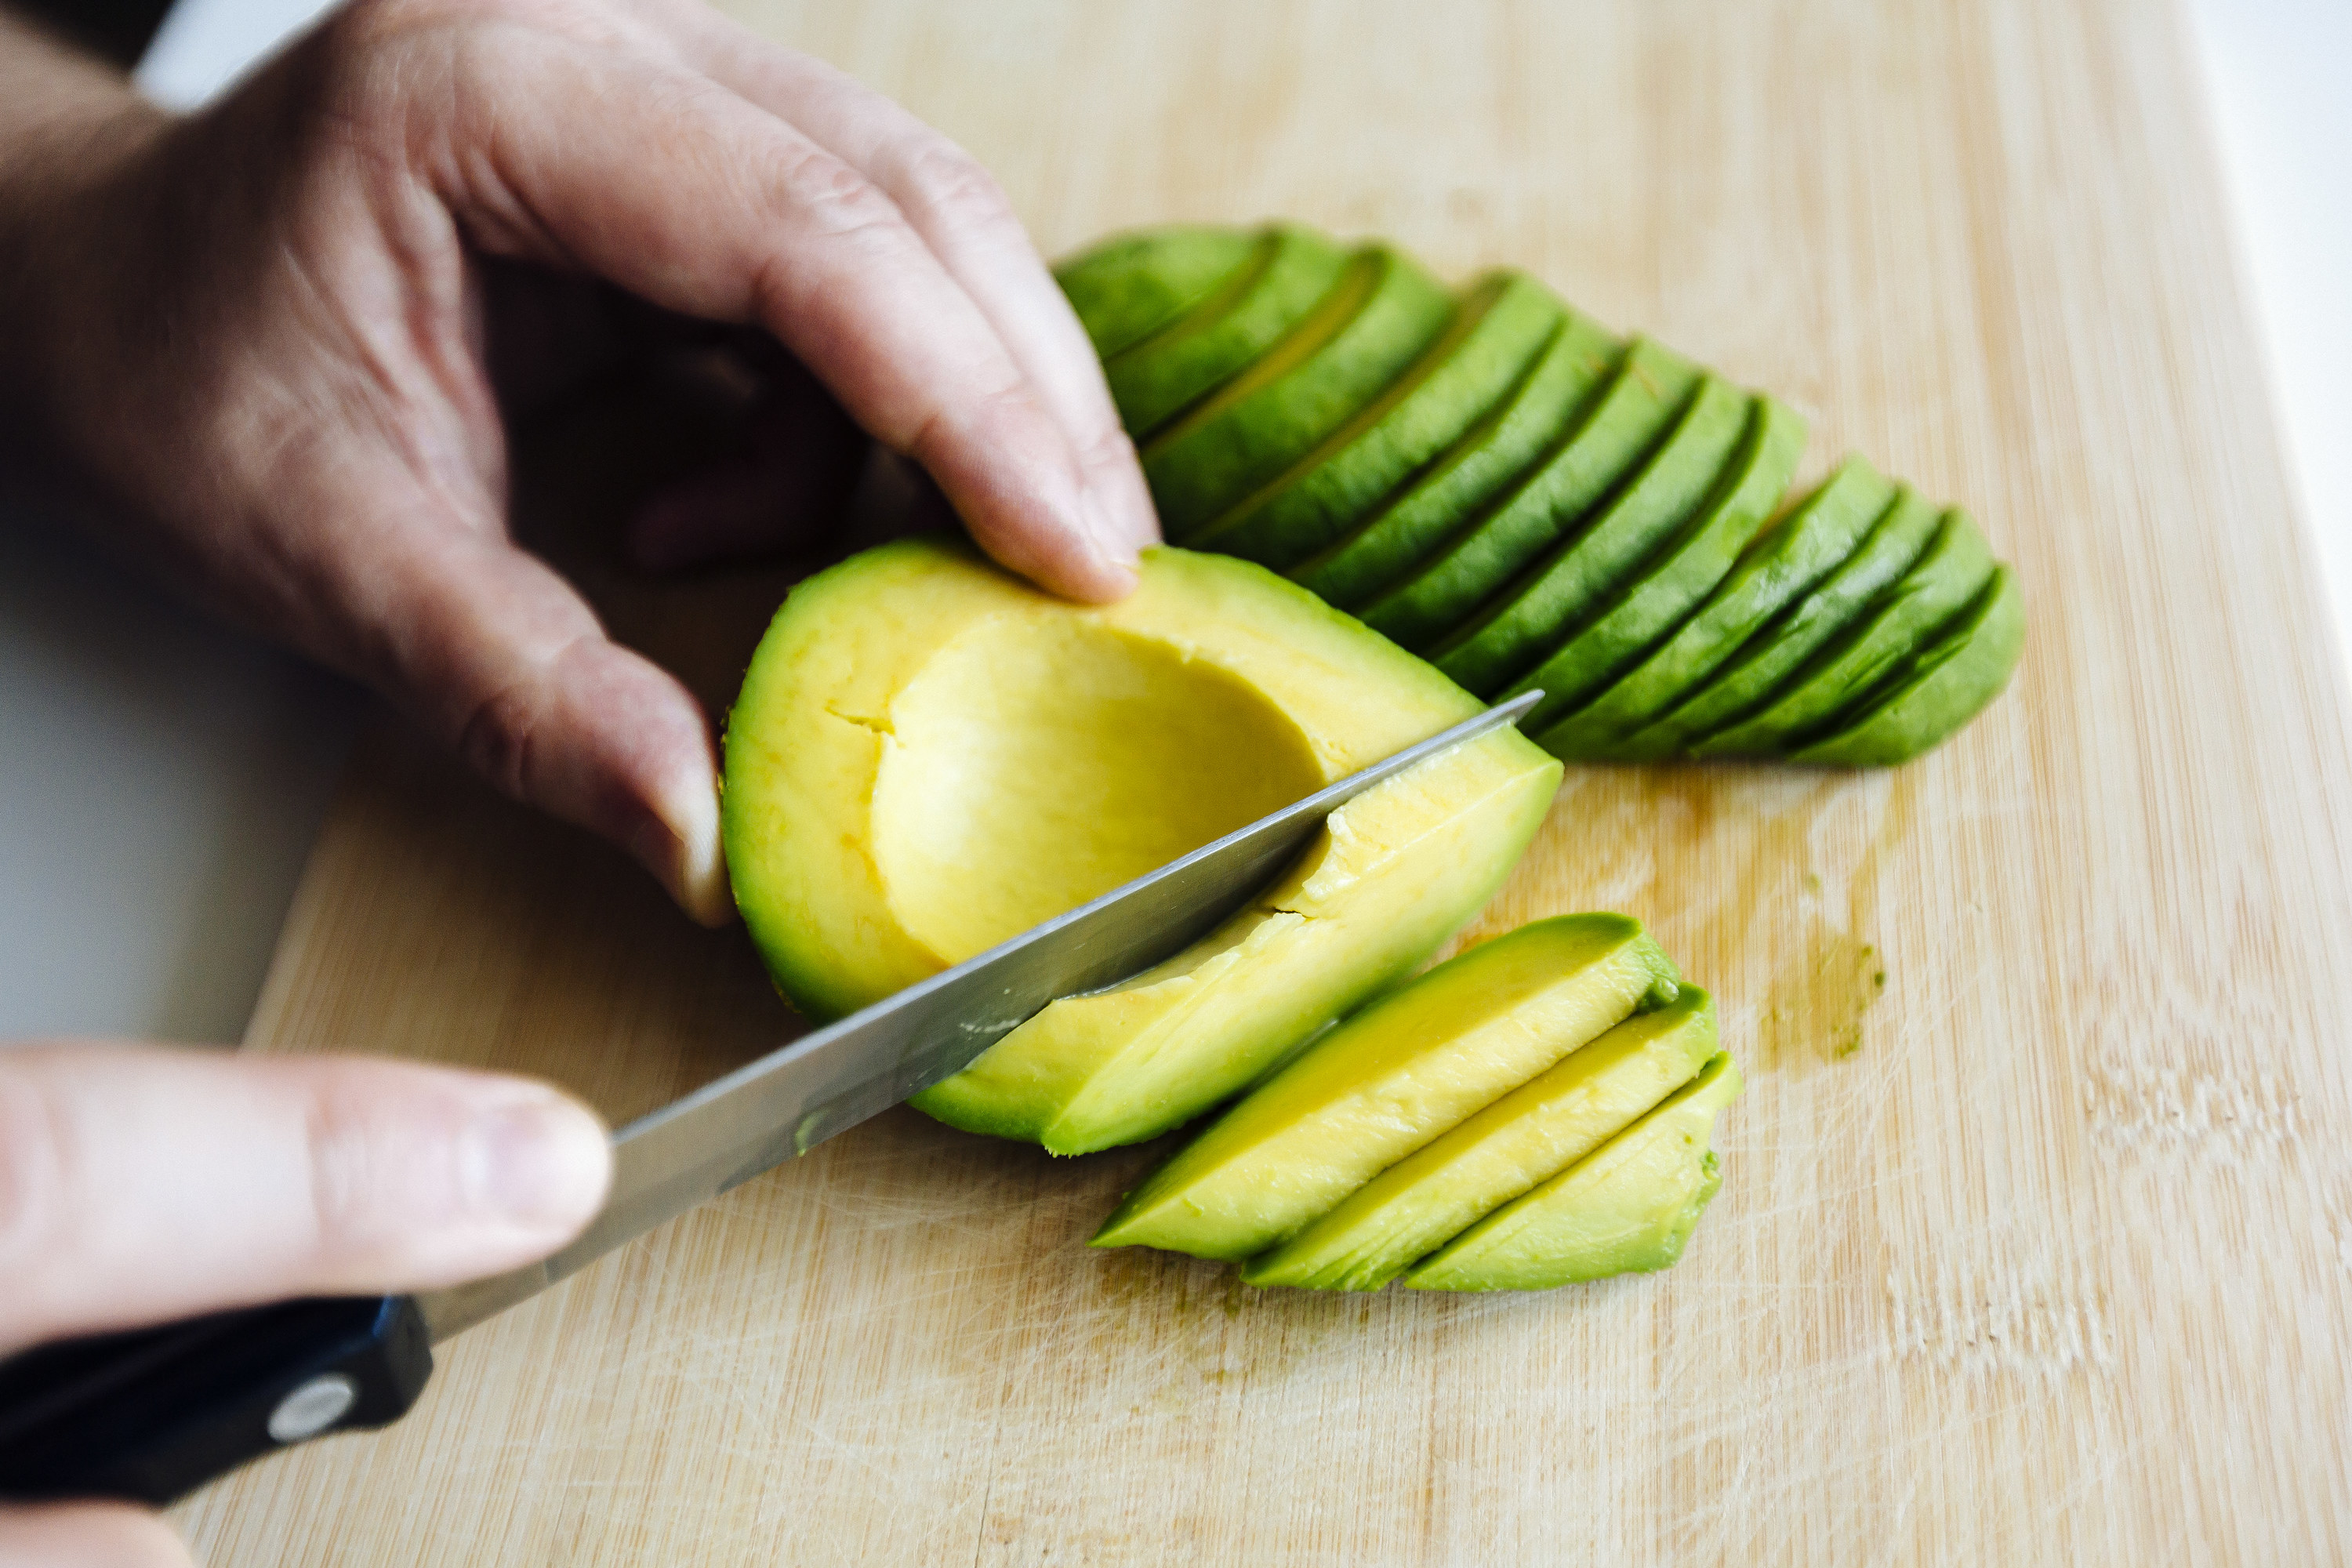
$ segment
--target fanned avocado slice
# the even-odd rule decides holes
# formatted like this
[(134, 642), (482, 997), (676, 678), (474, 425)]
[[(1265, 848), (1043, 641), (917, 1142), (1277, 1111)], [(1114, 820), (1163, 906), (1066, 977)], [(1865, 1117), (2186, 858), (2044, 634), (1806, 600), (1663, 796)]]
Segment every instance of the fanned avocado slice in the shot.
[(1502, 696), (1539, 689), (1546, 696), (1521, 723), (1528, 733), (1570, 711), (1608, 684), (1689, 615), (1731, 570), (1743, 547), (1778, 503), (1802, 454), (1806, 437), (1805, 422), (1774, 398), (1753, 397), (1740, 447), (1718, 479), (1714, 494), (1630, 583)]
[(1429, 656), (1441, 669), (1476, 695), (1493, 694), (1534, 664), (1560, 637), (1631, 577), (1664, 540), (1680, 527), (1713, 488), (1738, 445), (1749, 401), (1734, 385), (1708, 375), (1672, 431), (1604, 507)]
[(1145, 1245), (1229, 1260), (1248, 1258), (1296, 1233), (1374, 1176), (1633, 1014), (1651, 998), (1671, 999), (1678, 984), (1675, 968), (1637, 921), (1619, 914), (1583, 914), (1542, 921), (1466, 952), (1354, 1015), (1255, 1089), (1129, 1194), (1092, 1240), (1095, 1246)]
[(1505, 403), (1463, 436), (1437, 462), (1350, 536), (1291, 569), (1289, 575), (1335, 605), (1354, 609), (1389, 588), (1449, 540), (1465, 532), (1490, 500), (1512, 489), (1559, 440), (1620, 363), (1621, 344), (1596, 323), (1572, 311)]
[(1328, 297), (1262, 357), (1144, 444), (1140, 458), (1169, 539), (1187, 542), (1207, 521), (1289, 468), (1388, 389), (1443, 331), (1454, 310), (1449, 292), (1410, 258), (1389, 247), (1359, 250)]
[(1728, 1055), (1717, 1055), (1691, 1083), (1579, 1163), (1486, 1218), (1403, 1278), (1409, 1289), (1457, 1290), (1537, 1289), (1622, 1274), (1663, 1269), (1678, 1260), (1704, 1209), (1721, 1186), (1719, 1163), (1709, 1144), (1717, 1114), (1740, 1093), (1742, 1079)]
[(1129, 435), (1142, 443), (1171, 419), (1244, 371), (1286, 334), (1327, 296), (1346, 269), (1348, 253), (1334, 241), (1304, 227), (1282, 226), (1269, 231), (1252, 263), (1177, 320), (1107, 360), (1104, 374)]
[(1574, 533), (1589, 511), (1670, 431), (1694, 401), (1702, 376), (1698, 367), (1649, 339), (1634, 341), (1608, 387), (1580, 414), (1568, 436), (1496, 507), (1436, 556), (1360, 613), (1366, 622), (1416, 653), (1453, 645), (1465, 621), (1555, 542)]
[(1236, 277), (1249, 264), (1262, 242), (1259, 237), (1244, 229), (1188, 226), (1120, 236), (1097, 245), (1055, 268), (1055, 276), (1100, 357), (1109, 358), (1167, 326)]
[(1862, 704), (1978, 597), (1996, 569), (1990, 548), (1964, 510), (1947, 510), (1927, 549), (1902, 578), (1868, 605), (1858, 621), (1790, 678), (1768, 705), (1737, 723), (1696, 742), (1690, 749), (1701, 755), (1778, 755), (1834, 727), (1838, 717)]
[(1445, 330), (1391, 386), (1289, 468), (1192, 536), (1191, 546), (1236, 554), (1281, 570), (1316, 552), (1349, 532), (1402, 482), (1444, 452), (1513, 391), (1561, 326), (1566, 310), (1542, 284), (1520, 272), (1488, 276), (1467, 292)]
[(1248, 1283), (1334, 1289), (1376, 1289), (1487, 1215), (1582, 1159), (1694, 1077), (1719, 1048), (1712, 1002), (1705, 991), (1686, 986), (1667, 1006), (1627, 1019), (1421, 1150), (1386, 1170), (1286, 1244), (1248, 1262), (1242, 1274)]
[(1624, 677), (1539, 734), (1538, 742), (1558, 756), (1576, 758), (1607, 755), (1605, 748), (1638, 730), (1681, 700), (1735, 654), (1751, 634), (1838, 567), (1893, 500), (1895, 486), (1861, 458), (1850, 458), (1785, 519), (1753, 542), (1731, 574), (1719, 584), (1702, 607)]
[[(1271, 566), (1488, 699), (1542, 689), (1527, 731), (1559, 757), (1633, 763), (1693, 753), (1790, 756), (1841, 734), (1901, 684), (1969, 602), (1966, 574), (1892, 587), (1916, 564), (1933, 530), (1923, 502), (1857, 459), (1744, 542), (1788, 478), (1800, 426), (1782, 407), (1759, 402), (1739, 429), (1714, 377), (1651, 340), (1622, 344), (1522, 273), (1492, 272), (1450, 300), (1402, 254), (1377, 244), (1349, 253), (1314, 229), (1282, 223), (1257, 229), (1180, 225), (1113, 237), (1055, 268), (1097, 350), (1171, 540)], [(2009, 677), (1977, 654), (1933, 689), (1964, 692)]]
[(1878, 766), (1904, 763), (1935, 746), (1965, 724), (2003, 690), (2018, 662), (2024, 633), (2023, 602), (2011, 571), (2002, 566), (1962, 621), (1923, 652), (1895, 688), (1849, 718), (1842, 718), (1835, 731), (1795, 752), (1792, 761), (1822, 765)]
[(1899, 579), (1918, 560), (1938, 523), (1938, 509), (1906, 486), (1898, 488), (1893, 501), (1845, 563), (1788, 610), (1752, 636), (1735, 658), (1673, 710), (1607, 751), (1612, 760), (1644, 761), (1683, 753), (1692, 742), (1737, 721), (1772, 699), (1791, 674), (1853, 623), (1885, 587)]

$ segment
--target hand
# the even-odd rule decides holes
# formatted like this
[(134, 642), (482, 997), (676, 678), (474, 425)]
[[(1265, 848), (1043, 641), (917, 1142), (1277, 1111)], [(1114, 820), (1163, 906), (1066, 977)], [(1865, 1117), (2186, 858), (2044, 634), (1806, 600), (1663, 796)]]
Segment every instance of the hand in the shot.
[[(216, 607), (374, 687), (509, 792), (626, 846), (701, 920), (731, 916), (717, 829), (716, 766), (708, 718), (676, 679), (610, 641), (571, 586), (506, 535), (506, 444), (488, 363), (506, 296), (488, 280), (513, 262), (610, 282), (659, 310), (768, 333), (866, 432), (924, 466), (984, 549), (1053, 590), (1097, 600), (1131, 587), (1134, 552), (1157, 531), (1146, 490), (1086, 339), (993, 183), (966, 155), (895, 105), (822, 64), (763, 42), (688, 0), (359, 0), (213, 111), (174, 121), (83, 74), (61, 90), (62, 54), (35, 70), (29, 35), (0, 27), (0, 330), (20, 399), (52, 447), (111, 493), (124, 543)], [(669, 560), (728, 543), (826, 484), (775, 471), (839, 458), (823, 397), (784, 375), (768, 457), (664, 500), (641, 521), (639, 553)]]
[[(89, 1045), (0, 1048), (0, 1354), (55, 1337), (96, 1332), (301, 1295), (424, 1289), (491, 1275), (545, 1257), (576, 1235), (601, 1205), (610, 1177), (609, 1144), (594, 1115), (550, 1088), (525, 1080), (365, 1058), (244, 1057), (213, 1051)], [(126, 1505), (89, 1503), (0, 1510), (0, 1568), (186, 1563), (186, 1552), (153, 1515)]]

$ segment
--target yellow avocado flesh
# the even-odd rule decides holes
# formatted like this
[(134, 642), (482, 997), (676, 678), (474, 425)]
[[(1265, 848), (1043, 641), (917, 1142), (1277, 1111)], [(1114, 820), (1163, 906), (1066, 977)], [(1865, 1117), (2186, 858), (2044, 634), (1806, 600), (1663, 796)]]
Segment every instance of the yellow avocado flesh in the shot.
[(1368, 791), (1335, 814), (1308, 853), (1241, 913), (1175, 959), (1113, 990), (1056, 1002), (965, 1071), (916, 1098), (918, 1106), (961, 1127), (1035, 1138), (1053, 1152), (1077, 1153), (1150, 1137), (1194, 1117), (1262, 1075), (1280, 1054), (1403, 978), (1493, 896), (1547, 813), (1557, 780), (1512, 744), (1488, 737), (1470, 742)]
[[(866, 1005), (1479, 710), (1481, 705), (1427, 666), (1260, 567), (1165, 548), (1146, 553), (1138, 591), (1115, 605), (1080, 606), (1042, 593), (984, 562), (963, 542), (930, 537), (871, 550), (796, 588), (756, 653), (727, 734), (724, 826), (730, 872), (748, 928), (787, 997), (820, 1019)], [(1490, 896), (1543, 820), (1559, 764), (1507, 730), (1459, 747), (1349, 803), (1273, 889), (1192, 948), (1119, 988), (1057, 1003), (916, 1102), (945, 1121), (1074, 1152), (1156, 1134), (1243, 1087), (1306, 1036), (1420, 963)]]
[(1720, 1185), (1719, 1164), (1709, 1145), (1716, 1116), (1739, 1094), (1742, 1079), (1728, 1055), (1717, 1055), (1693, 1081), (1583, 1161), (1482, 1221), (1403, 1278), (1409, 1288), (1455, 1290), (1538, 1289), (1621, 1274), (1662, 1269), (1677, 1261), (1700, 1215)]
[(1227, 1260), (1248, 1258), (1297, 1233), (1376, 1175), (1622, 1021), (1674, 984), (1674, 968), (1635, 921), (1621, 915), (1568, 915), (1539, 921), (1453, 959), (1328, 1033), (1149, 1177), (1106, 1222), (1093, 1241), (1096, 1246), (1143, 1245)]
[(1254, 1260), (1243, 1271), (1250, 1284), (1375, 1290), (1481, 1218), (1588, 1155), (1693, 1078), (1717, 1050), (1714, 1012), (1707, 993), (1687, 985), (1664, 1008), (1631, 1017), (1369, 1183), (1282, 1247)]
[(1297, 725), (1232, 673), (1187, 660), (1180, 649), (1070, 618), (1034, 622), (1007, 617), (984, 621), (956, 639), (899, 690), (889, 710), (892, 741), (878, 767), (869, 818), (874, 851), (896, 920), (908, 934), (944, 959), (971, 955), (1309, 793), (1325, 782), (1312, 750)]

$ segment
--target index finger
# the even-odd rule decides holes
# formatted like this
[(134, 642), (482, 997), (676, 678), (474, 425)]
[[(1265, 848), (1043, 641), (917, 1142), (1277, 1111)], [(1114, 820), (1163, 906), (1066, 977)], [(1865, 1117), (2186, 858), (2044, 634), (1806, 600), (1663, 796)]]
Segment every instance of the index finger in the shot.
[(1158, 523), (1141, 470), (1110, 398), (1098, 357), (1006, 197), (987, 170), (952, 141), (895, 101), (821, 60), (772, 43), (707, 6), (658, 4), (646, 9), (646, 22), (667, 30), (687, 59), (712, 78), (803, 132), (865, 174), (893, 198), (949, 273), (973, 299), (1078, 451), (1088, 479), (1127, 536), (1139, 546), (1158, 541)]
[(450, 56), (459, 111), (436, 118), (430, 178), (476, 243), (496, 253), (581, 266), (663, 307), (709, 319), (758, 324), (781, 339), (870, 433), (929, 469), (982, 546), (1012, 569), (1077, 598), (1115, 598), (1133, 586), (1135, 543), (1112, 519), (1066, 436), (982, 311), (945, 271), (887, 194), (814, 140), (705, 77), (637, 54), (553, 36), (498, 30)]

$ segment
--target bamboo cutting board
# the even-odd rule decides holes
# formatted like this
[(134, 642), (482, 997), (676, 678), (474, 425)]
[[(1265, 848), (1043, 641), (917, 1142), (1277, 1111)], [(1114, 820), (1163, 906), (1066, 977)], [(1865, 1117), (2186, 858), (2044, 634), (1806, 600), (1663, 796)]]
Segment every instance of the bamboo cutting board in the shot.
[[(1049, 249), (1141, 221), (1286, 216), (1398, 238), (1454, 272), (1517, 261), (1607, 321), (1643, 329), (1806, 409), (1819, 464), (1848, 447), (1975, 509), (2026, 586), (2032, 625), (2016, 687), (1954, 744), (1904, 771), (1848, 776), (1757, 767), (1571, 769), (1543, 837), (1474, 935), (1567, 910), (1631, 910), (1717, 995), (1751, 1087), (1721, 1128), (1727, 1185), (1676, 1270), (1539, 1297), (1334, 1299), (1242, 1289), (1218, 1267), (1081, 1244), (1150, 1150), (1062, 1162), (891, 1112), (454, 1343), (415, 1415), (383, 1437), (333, 1439), (236, 1476), (178, 1510), (212, 1564), (1029, 1563), (2326, 1563), (2352, 1553), (2352, 1167), (2336, 1135), (2352, 1107), (2346, 714), (2237, 297), (2196, 88), (2169, 6), (2117, 0), (1963, 5), (998, 0), (987, 5), (737, 0), (747, 18), (900, 98), (988, 161)], [(314, 857), (250, 1035), (255, 1049), (351, 1047), (545, 1072), (626, 1118), (748, 1058), (793, 1027), (736, 933), (694, 931), (612, 853), (497, 801), (391, 731), (364, 748)], [(786, 573), (643, 584), (599, 564), (613, 487), (593, 410), (569, 451), (534, 459), (529, 507), (578, 525), (562, 553), (635, 640), (721, 701)]]

